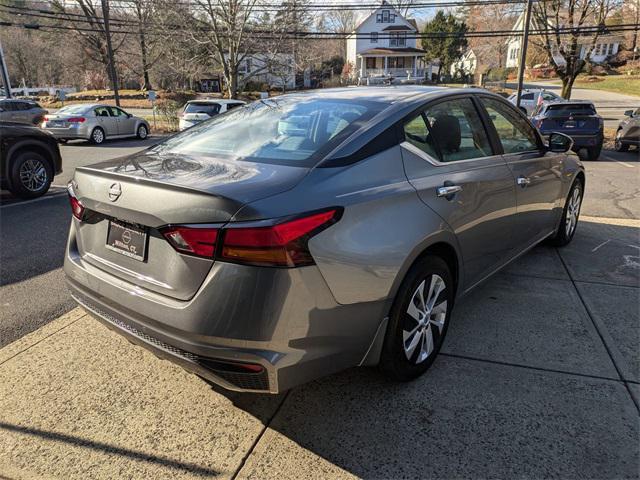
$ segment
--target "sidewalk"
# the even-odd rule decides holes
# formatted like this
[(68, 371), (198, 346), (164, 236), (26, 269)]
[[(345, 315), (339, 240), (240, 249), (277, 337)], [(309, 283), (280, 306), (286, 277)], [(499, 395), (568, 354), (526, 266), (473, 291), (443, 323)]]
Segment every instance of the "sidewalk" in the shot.
[(442, 353), (427, 375), (410, 384), (389, 383), (373, 369), (355, 369), (311, 383), (278, 396), (237, 394), (222, 391), (132, 345), (77, 309), (0, 350), (0, 478), (110, 479), (115, 478), (417, 478), (638, 478), (640, 465), (638, 441), (640, 433), (640, 253), (638, 220), (583, 219), (573, 243), (566, 249), (538, 247), (458, 304)]

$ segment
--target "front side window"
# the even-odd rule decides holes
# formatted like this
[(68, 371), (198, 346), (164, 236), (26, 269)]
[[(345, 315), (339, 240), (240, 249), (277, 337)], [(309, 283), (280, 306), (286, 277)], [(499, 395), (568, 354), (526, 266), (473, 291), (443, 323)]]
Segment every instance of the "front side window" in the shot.
[(538, 150), (537, 137), (533, 127), (516, 112), (511, 110), (509, 107), (496, 100), (484, 97), (481, 97), (481, 101), (485, 107), (501, 142), (505, 154), (517, 153)]
[(323, 154), (336, 146), (339, 141), (355, 131), (362, 124), (384, 108), (384, 103), (341, 99), (316, 99), (303, 96), (264, 99), (230, 111), (172, 137), (152, 149), (155, 153), (166, 154), (198, 155), (266, 163), (307, 166), (313, 165)]
[(127, 115), (124, 111), (118, 108), (114, 107), (109, 107), (111, 112), (111, 115), (115, 117), (126, 117)]
[(420, 121), (415, 119), (405, 125), (406, 140), (442, 162), (451, 162), (485, 157), (493, 154), (485, 129), (471, 99), (465, 98), (445, 101), (428, 108), (423, 112), (422, 117), (427, 133), (419, 132)]

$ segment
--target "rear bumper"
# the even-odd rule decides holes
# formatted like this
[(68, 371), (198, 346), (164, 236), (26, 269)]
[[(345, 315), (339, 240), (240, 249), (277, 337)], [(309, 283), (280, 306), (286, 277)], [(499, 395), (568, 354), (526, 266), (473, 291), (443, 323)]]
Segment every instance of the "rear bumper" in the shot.
[(548, 139), (549, 135), (554, 132), (559, 132), (569, 136), (573, 139), (574, 143), (574, 149), (578, 148), (586, 148), (597, 147), (603, 143), (604, 137), (602, 132), (586, 134), (576, 134), (569, 131), (561, 130), (554, 130), (541, 133)]
[(62, 139), (90, 139), (90, 134), (86, 128), (52, 128), (44, 127), (45, 130), (52, 134), (55, 138)]
[[(72, 224), (64, 267), (68, 285), (74, 298), (101, 321), (130, 340), (206, 379), (230, 390), (277, 393), (299, 384), (362, 363), (388, 307), (384, 301), (352, 305), (338, 305), (316, 266), (293, 269), (261, 268), (216, 262), (195, 296), (185, 302), (142, 289), (82, 261), (75, 244), (75, 232)], [(261, 372), (238, 370), (238, 363), (262, 366)]]

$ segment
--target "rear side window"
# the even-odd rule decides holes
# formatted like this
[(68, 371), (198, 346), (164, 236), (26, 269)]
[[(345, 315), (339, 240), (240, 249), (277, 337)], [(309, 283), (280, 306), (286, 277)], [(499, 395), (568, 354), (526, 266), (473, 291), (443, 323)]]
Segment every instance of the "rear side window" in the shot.
[(536, 150), (538, 149), (537, 138), (536, 134), (532, 126), (518, 114), (502, 103), (491, 98), (481, 97), (481, 101), (484, 105), (497, 133), (503, 147), (504, 153), (509, 154)]
[(97, 107), (94, 111), (95, 115), (99, 117), (109, 117), (111, 116), (109, 107)]
[(521, 96), (521, 100), (533, 100), (534, 98), (534, 94), (532, 93), (526, 93), (528, 94), (524, 94)]
[(450, 162), (485, 157), (493, 154), (486, 132), (472, 101), (468, 98), (445, 101), (428, 108), (418, 117), (407, 123), (404, 128), (407, 141), (415, 145), (429, 155), (443, 162)]
[[(211, 117), (218, 114), (220, 110), (220, 105), (216, 103), (188, 103), (185, 107), (184, 113), (198, 114), (199, 113), (206, 114)], [(228, 108), (231, 106), (229, 104)]]
[(227, 105), (227, 110), (230, 110), (235, 108), (240, 107), (245, 104), (239, 103), (231, 103)]
[(16, 102), (13, 102), (10, 101), (6, 102), (0, 102), (0, 107), (4, 109), (6, 111), (15, 111), (17, 110), (16, 106)]

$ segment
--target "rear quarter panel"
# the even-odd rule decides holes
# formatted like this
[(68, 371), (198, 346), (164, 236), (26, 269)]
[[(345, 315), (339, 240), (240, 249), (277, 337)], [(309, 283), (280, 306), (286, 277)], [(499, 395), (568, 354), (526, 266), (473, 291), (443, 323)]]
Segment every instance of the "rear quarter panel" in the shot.
[(420, 200), (415, 190), (407, 180), (403, 168), (400, 147), (396, 146), (352, 165), (344, 167), (314, 169), (294, 190), (247, 205), (236, 216), (236, 221), (258, 218), (274, 218), (334, 206), (345, 207), (341, 220), (312, 238), (309, 243), (310, 251), (338, 304), (351, 304), (392, 299), (406, 272), (414, 261), (427, 246), (442, 241), (449, 243), (457, 250), (456, 239), (440, 218)]

